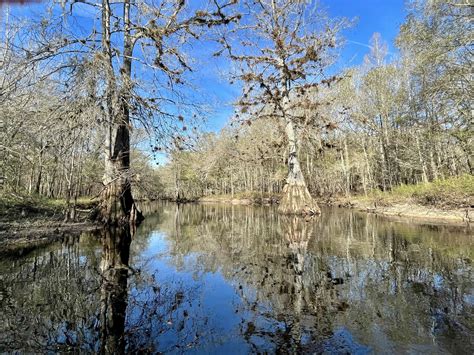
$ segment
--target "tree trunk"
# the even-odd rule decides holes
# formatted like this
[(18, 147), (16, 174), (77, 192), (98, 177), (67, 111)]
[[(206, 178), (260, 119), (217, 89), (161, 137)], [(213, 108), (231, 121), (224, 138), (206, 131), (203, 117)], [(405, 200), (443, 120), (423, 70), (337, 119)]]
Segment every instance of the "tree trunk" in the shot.
[(283, 191), (283, 195), (278, 209), (279, 213), (286, 214), (300, 214), (304, 215), (321, 214), (320, 210), (317, 204), (309, 193), (297, 156), (298, 144), (295, 132), (294, 124), (291, 119), (287, 118), (286, 127), (286, 132), (289, 146), (288, 165), (288, 176)]
[(64, 222), (73, 221), (75, 220), (75, 210), (76, 206), (71, 206), (71, 201), (73, 185), (74, 174), (75, 164), (76, 159), (75, 150), (73, 149), (71, 156), (70, 166), (69, 173), (64, 174), (66, 179), (67, 179), (66, 202), (66, 208), (64, 214), (65, 215)]
[(41, 191), (42, 176), (43, 170), (43, 158), (44, 148), (45, 150), (43, 143), (41, 145), (41, 149), (40, 149), (38, 162), (39, 166), (39, 169), (36, 181), (35, 188), (35, 193), (39, 195)]
[(112, 136), (111, 143), (106, 152), (104, 182), (104, 188), (101, 194), (100, 213), (100, 218), (103, 223), (110, 225), (118, 225), (130, 223), (140, 223), (144, 218), (138, 209), (133, 198), (131, 189), (130, 162), (129, 156), (130, 150), (130, 145), (128, 128), (123, 124), (119, 124), (118, 126), (110, 129)]
[(427, 171), (425, 161), (423, 157), (422, 152), (420, 145), (418, 135), (416, 131), (415, 134), (415, 140), (418, 153), (419, 161), (420, 166), (422, 170), (422, 181), (423, 183), (427, 183), (428, 182)]
[(107, 98), (105, 156), (104, 188), (101, 194), (101, 201), (99, 209), (99, 217), (102, 222), (109, 225), (115, 225), (131, 223), (138, 223), (144, 218), (136, 206), (131, 192), (130, 153), (130, 128), (129, 105), (131, 85), (131, 66), (132, 44), (130, 36), (130, 27), (129, 18), (130, 4), (128, 0), (124, 2), (124, 19), (125, 25), (123, 67), (121, 68), (123, 88), (119, 91), (116, 86), (112, 62), (110, 21), (111, 15), (110, 4), (108, 0), (102, 0), (102, 25), (103, 31), (102, 44), (105, 66)]

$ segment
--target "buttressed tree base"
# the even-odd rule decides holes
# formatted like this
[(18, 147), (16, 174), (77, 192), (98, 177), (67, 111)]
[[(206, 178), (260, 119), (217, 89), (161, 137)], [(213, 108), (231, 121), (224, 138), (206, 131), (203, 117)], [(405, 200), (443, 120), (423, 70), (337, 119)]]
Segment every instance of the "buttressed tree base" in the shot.
[(316, 202), (310, 194), (306, 186), (304, 185), (287, 184), (283, 189), (283, 194), (278, 210), (279, 213), (289, 215), (317, 215), (321, 214), (321, 210)]

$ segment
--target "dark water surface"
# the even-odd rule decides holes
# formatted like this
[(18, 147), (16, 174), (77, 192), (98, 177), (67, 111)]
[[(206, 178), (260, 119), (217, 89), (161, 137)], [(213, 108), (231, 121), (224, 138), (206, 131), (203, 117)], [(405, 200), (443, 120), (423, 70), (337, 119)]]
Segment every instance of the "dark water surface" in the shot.
[(33, 250), (0, 255), (0, 352), (64, 352), (69, 351), (119, 353), (127, 352), (216, 353), (382, 353), (474, 353), (474, 285), (472, 263), (474, 256), (474, 238), (466, 228), (412, 225), (394, 222), (348, 210), (326, 209), (321, 217), (311, 221), (278, 216), (272, 208), (214, 205), (174, 205), (162, 203), (142, 206), (149, 216), (135, 233), (102, 232), (99, 236), (87, 234)]

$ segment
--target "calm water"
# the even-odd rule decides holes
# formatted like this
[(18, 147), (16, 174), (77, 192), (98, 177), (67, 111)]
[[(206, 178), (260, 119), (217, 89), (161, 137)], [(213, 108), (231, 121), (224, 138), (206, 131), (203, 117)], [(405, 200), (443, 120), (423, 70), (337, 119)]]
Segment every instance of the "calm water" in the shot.
[(474, 353), (474, 285), (472, 263), (474, 256), (474, 239), (467, 229), (402, 224), (347, 210), (325, 209), (322, 217), (309, 221), (278, 216), (272, 208), (213, 205), (177, 205), (157, 204), (142, 206), (149, 216), (134, 235), (111, 231), (71, 238), (38, 249), (0, 255), (0, 352), (61, 352), (70, 351), (120, 353), (124, 352), (219, 353), (323, 353)]

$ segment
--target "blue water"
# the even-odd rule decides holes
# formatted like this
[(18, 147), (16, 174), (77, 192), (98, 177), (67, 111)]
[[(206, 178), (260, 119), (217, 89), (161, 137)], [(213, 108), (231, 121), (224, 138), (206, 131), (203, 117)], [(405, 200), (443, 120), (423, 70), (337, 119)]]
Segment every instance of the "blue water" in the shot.
[(474, 283), (472, 275), (473, 239), (469, 229), (401, 223), (342, 209), (325, 209), (321, 217), (309, 221), (278, 216), (271, 207), (256, 207), (160, 204), (142, 206), (148, 217), (133, 235), (110, 231), (97, 234), (85, 234), (75, 240), (70, 238), (34, 250), (3, 253), (0, 264), (0, 352), (29, 352), (186, 353), (236, 354), (259, 353), (429, 353), (472, 353), (474, 349), (473, 331)]

